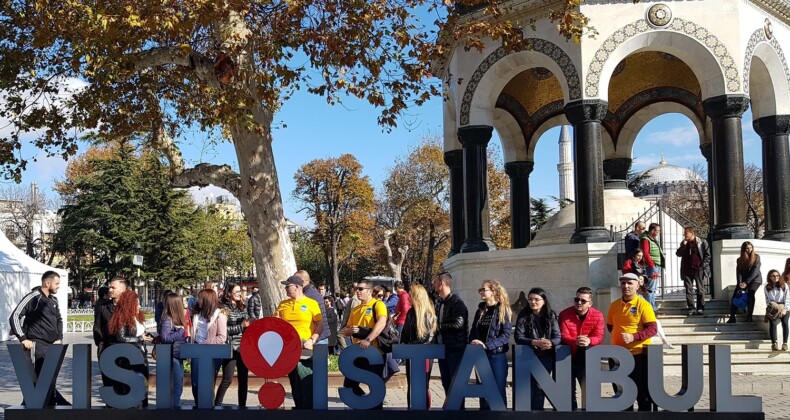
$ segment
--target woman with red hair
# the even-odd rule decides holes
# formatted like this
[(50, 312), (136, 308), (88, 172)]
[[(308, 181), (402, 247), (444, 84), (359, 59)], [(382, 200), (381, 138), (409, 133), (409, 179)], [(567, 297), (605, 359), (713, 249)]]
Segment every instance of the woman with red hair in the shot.
[[(139, 297), (134, 291), (128, 290), (121, 294), (115, 305), (115, 309), (109, 323), (109, 330), (116, 338), (116, 343), (128, 343), (137, 346), (143, 354), (146, 364), (130, 365), (128, 359), (121, 358), (117, 362), (119, 366), (140, 373), (148, 380), (149, 374), (147, 363), (147, 355), (143, 344), (152, 341), (152, 337), (145, 334), (144, 317), (139, 305)], [(123, 394), (129, 393), (129, 389), (128, 385), (118, 384), (122, 387), (118, 390)], [(143, 408), (148, 406), (148, 396), (146, 391), (146, 396), (142, 403)]]

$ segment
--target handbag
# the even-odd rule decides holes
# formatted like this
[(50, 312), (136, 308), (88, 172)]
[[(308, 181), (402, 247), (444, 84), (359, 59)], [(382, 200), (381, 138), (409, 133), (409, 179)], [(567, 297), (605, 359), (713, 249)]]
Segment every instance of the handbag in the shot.
[(743, 289), (739, 289), (738, 291), (732, 299), (733, 305), (740, 309), (746, 309), (748, 305), (748, 293)]
[(766, 308), (765, 321), (767, 322), (780, 319), (784, 310), (784, 304), (775, 302), (771, 302)]

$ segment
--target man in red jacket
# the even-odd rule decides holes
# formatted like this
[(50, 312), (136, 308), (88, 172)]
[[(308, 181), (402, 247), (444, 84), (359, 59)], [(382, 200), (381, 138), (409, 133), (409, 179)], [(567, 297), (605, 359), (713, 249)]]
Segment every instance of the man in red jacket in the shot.
[(588, 287), (582, 287), (577, 290), (573, 306), (567, 308), (560, 313), (559, 320), (562, 344), (570, 346), (572, 357), (572, 408), (575, 412), (578, 407), (576, 397), (576, 380), (583, 386), (585, 375), (585, 354), (587, 348), (601, 344), (603, 340), (604, 330), (604, 318), (602, 312), (592, 307), (592, 290)]
[(397, 305), (395, 306), (393, 319), (399, 333), (401, 333), (406, 319), (406, 315), (412, 306), (410, 300), (409, 294), (405, 290), (404, 285), (402, 281), (394, 281), (394, 289), (399, 299)]

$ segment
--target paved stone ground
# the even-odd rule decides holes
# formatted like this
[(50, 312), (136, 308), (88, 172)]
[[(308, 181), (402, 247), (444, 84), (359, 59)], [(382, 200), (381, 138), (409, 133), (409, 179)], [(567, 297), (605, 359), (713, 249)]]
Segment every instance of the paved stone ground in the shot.
[[(763, 408), (767, 419), (787, 419), (790, 400), (790, 372), (778, 372), (778, 375), (734, 375), (732, 379), (733, 383), (733, 393), (739, 395), (757, 395), (763, 397)], [(22, 399), (7, 347), (0, 343), (0, 420), (5, 419), (2, 410), (9, 406), (19, 404)], [(387, 395), (384, 406), (394, 408), (406, 407), (406, 386), (405, 375), (398, 374), (388, 384)], [(71, 400), (71, 352), (69, 349), (56, 386), (67, 399)], [(444, 401), (444, 393), (438, 379), (433, 379), (430, 384), (432, 399), (432, 407), (439, 408)], [(94, 360), (92, 370), (94, 374), (92, 379), (93, 399), (93, 406), (103, 406), (97, 390), (101, 383), (97, 362)], [(678, 375), (665, 377), (666, 390), (670, 393), (675, 393), (680, 389), (681, 379)], [(330, 380), (329, 397), (329, 407), (344, 407), (338, 395), (337, 388)], [(87, 334), (67, 334), (65, 343), (91, 343), (91, 336)], [(709, 409), (708, 379), (706, 375), (703, 397), (696, 407), (701, 410)], [(226, 395), (226, 404), (234, 405), (238, 402), (236, 389), (233, 385)], [(191, 393), (188, 387), (184, 390), (182, 401), (183, 405), (193, 405)], [(250, 405), (257, 403), (257, 388), (253, 385), (249, 391), (248, 400)], [(289, 391), (286, 397), (285, 407), (294, 407)], [(477, 400), (468, 400), (466, 407), (474, 408), (479, 406)], [(282, 378), (279, 382), (289, 390), (287, 378)], [(611, 395), (611, 391), (604, 386), (604, 395)], [(508, 389), (509, 400), (512, 396), (512, 389)], [(438, 372), (438, 368), (434, 366), (434, 373)], [(151, 390), (152, 402), (154, 396)]]

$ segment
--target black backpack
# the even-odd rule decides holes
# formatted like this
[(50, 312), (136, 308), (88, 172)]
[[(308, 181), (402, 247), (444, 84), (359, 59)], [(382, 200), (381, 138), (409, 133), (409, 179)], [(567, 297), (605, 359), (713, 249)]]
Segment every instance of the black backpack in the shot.
[[(388, 316), (386, 324), (384, 328), (377, 338), (379, 348), (385, 353), (391, 353), (393, 344), (398, 344), (400, 340), (400, 335), (397, 329), (393, 323), (392, 318)], [(374, 304), (373, 313), (374, 322), (376, 322), (377, 318)]]

